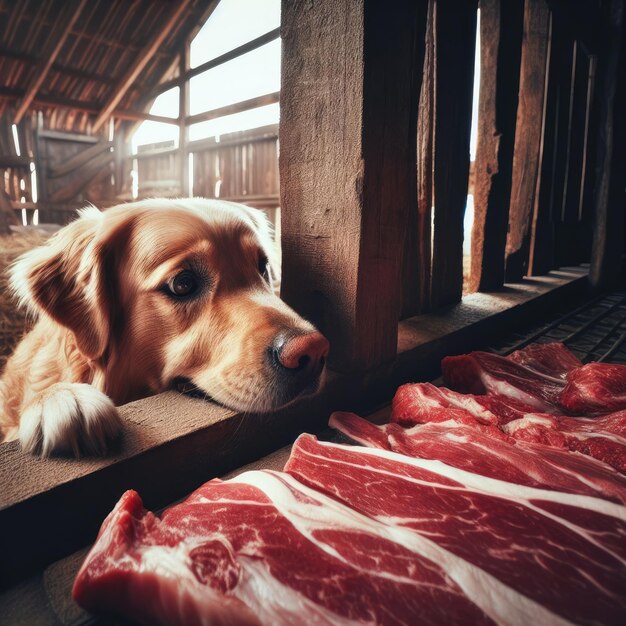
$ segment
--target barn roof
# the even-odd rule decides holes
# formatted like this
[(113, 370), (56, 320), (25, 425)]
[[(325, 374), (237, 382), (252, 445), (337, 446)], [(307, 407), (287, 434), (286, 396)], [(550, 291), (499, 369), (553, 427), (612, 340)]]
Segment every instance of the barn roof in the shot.
[(220, 0), (60, 0), (6, 0), (0, 2), (0, 116), (9, 114), (17, 123), (33, 110), (43, 110), (48, 128), (86, 132), (95, 131), (104, 126), (114, 111), (117, 119), (139, 119), (134, 113), (146, 111), (154, 97), (149, 94), (160, 82), (176, 76), (178, 72), (177, 55), (184, 40), (195, 35)]

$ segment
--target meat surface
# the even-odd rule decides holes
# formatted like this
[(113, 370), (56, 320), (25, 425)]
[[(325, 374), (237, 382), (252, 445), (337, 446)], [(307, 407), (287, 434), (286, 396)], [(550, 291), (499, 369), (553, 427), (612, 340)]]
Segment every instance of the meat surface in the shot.
[(437, 460), (456, 468), (490, 478), (496, 478), (521, 485), (607, 499), (626, 504), (626, 477), (618, 473), (611, 467), (590, 457), (571, 453), (566, 450), (516, 440), (492, 426), (468, 425), (453, 419), (406, 428), (394, 423), (377, 426), (352, 413), (335, 412), (330, 418), (329, 425), (342, 433), (350, 439), (366, 446), (389, 450), (409, 456)]
[(506, 357), (479, 351), (464, 355), (443, 358), (442, 371), (445, 385), (460, 393), (497, 395), (521, 402), (539, 412), (588, 416), (607, 413), (626, 409), (626, 365), (602, 363), (589, 363), (584, 365), (560, 343), (533, 344)]
[(497, 429), (512, 438), (559, 448), (563, 448), (591, 456), (610, 465), (619, 471), (626, 473), (626, 410), (594, 418), (573, 417), (539, 412), (532, 407), (512, 398), (493, 395), (478, 396), (463, 394), (427, 383), (401, 385), (392, 402), (391, 420), (409, 426), (422, 423), (437, 422), (453, 420), (458, 423), (476, 427), (493, 426), (489, 431), (490, 436), (498, 438)]
[[(486, 573), (479, 580), (483, 593), (467, 586), (474, 584), (466, 571), (467, 565), (437, 544), (392, 521), (372, 518), (304, 485), (286, 473), (251, 471), (228, 481), (211, 480), (192, 494), (186, 501), (167, 510), (160, 519), (144, 509), (137, 492), (127, 491), (105, 522), (74, 583), (73, 597), (85, 609), (119, 614), (146, 624), (165, 624), (169, 626), (312, 624), (316, 625), (373, 624), (492, 624), (496, 610), (483, 605), (490, 602), (491, 592), (503, 586)], [(536, 615), (524, 604), (521, 615)]]
[(596, 498), (528, 487), (467, 472), (437, 461), (412, 458), (384, 450), (319, 442), (309, 435), (302, 435), (295, 444), (285, 470), (301, 482), (342, 502), (376, 521), (411, 531), (414, 537), (404, 544), (435, 560), (464, 592), (493, 620), (500, 623), (553, 624), (561, 622), (615, 624), (624, 623), (626, 615), (626, 507)]
[(591, 415), (626, 409), (626, 365), (603, 363), (590, 363), (570, 372), (567, 377), (567, 384), (562, 392), (559, 400), (562, 407), (571, 413)]
[(553, 342), (554, 343), (536, 344), (531, 344), (508, 355), (506, 358), (519, 364), (536, 371), (547, 375), (565, 380), (569, 372), (584, 365), (579, 359), (561, 343)]
[(465, 355), (447, 357), (442, 360), (442, 372), (445, 385), (458, 392), (473, 394), (490, 394), (508, 397), (530, 406), (537, 411), (549, 413), (558, 411), (558, 401), (566, 383), (560, 376), (553, 376), (501, 356), (485, 352), (476, 351)]

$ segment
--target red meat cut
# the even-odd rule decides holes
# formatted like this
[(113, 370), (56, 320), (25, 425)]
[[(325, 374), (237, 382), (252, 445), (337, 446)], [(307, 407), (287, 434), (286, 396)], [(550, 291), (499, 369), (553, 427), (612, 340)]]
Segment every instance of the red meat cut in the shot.
[(626, 365), (603, 363), (590, 363), (570, 372), (567, 377), (567, 383), (560, 397), (560, 403), (567, 411), (577, 414), (595, 414), (626, 409)]
[(447, 357), (442, 360), (442, 371), (445, 384), (452, 389), (464, 393), (503, 396), (522, 403), (541, 413), (564, 413), (588, 416), (626, 409), (626, 365), (602, 363), (591, 363), (584, 365), (561, 343), (533, 344), (506, 357), (479, 351), (464, 355)]
[(436, 461), (412, 458), (384, 450), (319, 442), (310, 435), (302, 435), (295, 444), (285, 470), (310, 487), (327, 494), (379, 522), (410, 530), (415, 536), (405, 544), (436, 560), (466, 595), (494, 620), (501, 623), (548, 624), (559, 623), (559, 618), (577, 623), (619, 624), (626, 619), (626, 507), (596, 498), (528, 487), (467, 472)]
[[(304, 486), (288, 474), (255, 470), (225, 482), (213, 479), (194, 492), (186, 501), (167, 510), (160, 519), (144, 509), (137, 492), (128, 491), (104, 522), (98, 538), (80, 570), (74, 584), (73, 597), (84, 609), (118, 614), (148, 624), (163, 624), (168, 626), (289, 624), (344, 625), (362, 623), (391, 624), (494, 624), (481, 607), (490, 595), (483, 591), (480, 603), (465, 594), (465, 578), (458, 573), (467, 565), (450, 555), (443, 563), (445, 552), (434, 543), (420, 539), (410, 530), (363, 515), (329, 497)], [(488, 575), (483, 584), (498, 587)]]
[(458, 392), (473, 394), (489, 394), (503, 396), (522, 402), (537, 411), (549, 413), (560, 411), (557, 407), (560, 396), (566, 384), (561, 375), (551, 375), (539, 370), (528, 367), (508, 358), (485, 352), (476, 351), (469, 354), (443, 358), (442, 363), (442, 372), (445, 385)]
[(127, 492), (107, 519), (75, 582), (73, 596), (84, 608), (117, 613), (144, 623), (193, 626), (201, 624), (439, 624), (620, 623), (626, 614), (626, 508), (603, 499), (528, 487), (467, 472), (436, 461), (411, 458), (388, 451), (318, 442), (313, 436), (301, 435), (284, 472), (252, 471), (227, 481), (212, 480), (158, 518), (145, 510), (137, 493)]
[(329, 425), (360, 444), (392, 451), (414, 457), (436, 460), (465, 471), (522, 485), (602, 498), (626, 504), (626, 478), (607, 465), (592, 458), (560, 449), (513, 439), (492, 426), (469, 425), (453, 420), (431, 423), (405, 428), (396, 423), (377, 426), (352, 413), (335, 412), (330, 418)]
[(547, 375), (565, 380), (569, 372), (584, 365), (579, 359), (561, 343), (553, 342), (554, 343), (536, 344), (531, 344), (508, 355), (506, 358), (519, 364), (536, 371)]
[(593, 418), (572, 417), (538, 412), (533, 407), (506, 396), (461, 394), (443, 387), (436, 387), (430, 383), (405, 384), (398, 389), (392, 403), (391, 420), (407, 426), (423, 423), (447, 421), (452, 420), (468, 426), (492, 426), (489, 432), (492, 437), (498, 437), (497, 430), (516, 439), (567, 449), (591, 456), (610, 465), (619, 471), (626, 473), (626, 410)]

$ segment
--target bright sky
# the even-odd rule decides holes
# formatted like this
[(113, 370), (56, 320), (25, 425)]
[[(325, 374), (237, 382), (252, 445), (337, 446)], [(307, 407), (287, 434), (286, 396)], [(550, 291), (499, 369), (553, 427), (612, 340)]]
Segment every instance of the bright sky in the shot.
[[(195, 114), (280, 90), (280, 39), (239, 57), (190, 80), (190, 113)], [(195, 67), (280, 26), (280, 0), (222, 0), (191, 44), (191, 67)], [(248, 111), (193, 125), (189, 130), (190, 140), (194, 140), (278, 123), (279, 105), (273, 104)], [(132, 140), (133, 153), (139, 145), (172, 140), (178, 145), (178, 126), (147, 121), (139, 127)], [(178, 114), (179, 89), (175, 88), (157, 97), (151, 109), (150, 113), (176, 118)]]

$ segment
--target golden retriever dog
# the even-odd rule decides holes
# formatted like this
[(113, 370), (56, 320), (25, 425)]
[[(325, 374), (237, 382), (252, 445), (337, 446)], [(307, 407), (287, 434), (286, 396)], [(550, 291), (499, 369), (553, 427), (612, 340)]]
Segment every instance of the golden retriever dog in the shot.
[(8, 361), (0, 387), (0, 441), (19, 438), (25, 450), (46, 456), (54, 453), (103, 454), (122, 426), (115, 406), (175, 387), (182, 382), (228, 407), (245, 412), (269, 412), (319, 388), (329, 342), (274, 294), (272, 286), (277, 270), (270, 231), (262, 211), (220, 200), (192, 199), (169, 200), (157, 199), (122, 205), (101, 212), (95, 208), (82, 209), (77, 220), (60, 230), (44, 245), (23, 255), (11, 268), (11, 289), (37, 320)]

